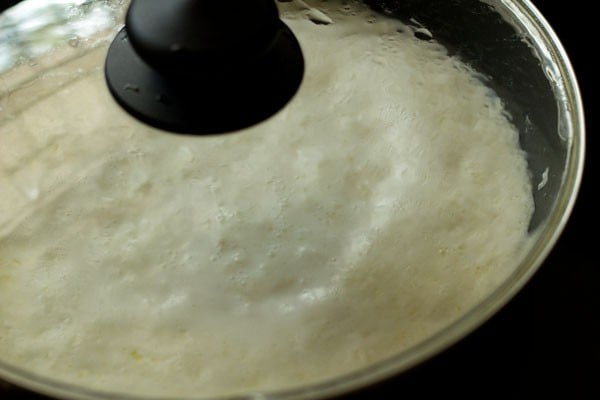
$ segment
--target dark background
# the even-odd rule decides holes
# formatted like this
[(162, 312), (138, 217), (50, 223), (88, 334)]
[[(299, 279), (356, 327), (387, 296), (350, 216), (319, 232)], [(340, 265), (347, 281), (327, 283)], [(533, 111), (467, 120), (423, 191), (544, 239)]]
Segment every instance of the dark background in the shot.
[[(577, 398), (600, 398), (600, 264), (592, 250), (592, 241), (597, 235), (597, 200), (591, 186), (598, 178), (593, 166), (597, 145), (595, 135), (597, 120), (593, 106), (592, 77), (592, 58), (597, 48), (592, 22), (596, 14), (590, 9), (593, 2), (538, 0), (533, 1), (553, 27), (568, 53), (578, 78), (586, 110), (587, 138), (586, 171), (576, 206), (563, 234), (543, 266), (522, 291), (503, 309), (479, 329), (449, 350), (407, 373), (348, 397), (348, 400), (412, 398), (431, 395), (460, 396), (487, 398), (502, 395), (518, 398), (538, 397), (555, 394)], [(39, 396), (12, 388), (7, 390), (0, 387), (0, 399), (43, 399)], [(0, 1), (0, 7), (17, 1)]]

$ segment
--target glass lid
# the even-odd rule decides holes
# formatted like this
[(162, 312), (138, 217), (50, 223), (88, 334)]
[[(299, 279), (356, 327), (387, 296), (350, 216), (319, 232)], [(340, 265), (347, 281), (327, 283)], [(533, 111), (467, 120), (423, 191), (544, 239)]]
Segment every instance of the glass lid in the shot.
[[(540, 105), (547, 96), (551, 115), (560, 121), (546, 130), (537, 110), (525, 124), (529, 103), (519, 100), (520, 115), (507, 95), (512, 90), (489, 71), (482, 71), (415, 14), (399, 19), (392, 2), (326, 1), (277, 1), (280, 18), (298, 40), (306, 68), (297, 94), (275, 116), (224, 135), (178, 134), (147, 125), (121, 107), (106, 84), (105, 65), (108, 48), (124, 25), (129, 0), (26, 0), (0, 14), (0, 377), (49, 394), (72, 398), (103, 398), (111, 395), (162, 398), (210, 398), (261, 393), (295, 393), (288, 398), (306, 398), (348, 389), (407, 368), (441, 350), (477, 326), (509, 299), (539, 265), (563, 226), (579, 182), (581, 144), (571, 117), (562, 112), (567, 102), (577, 111), (576, 90), (560, 75), (548, 80), (539, 47), (556, 48), (539, 34), (528, 44), (529, 31), (516, 29), (518, 17), (532, 25), (534, 10), (506, 7), (497, 2), (477, 3), (490, 19), (511, 30), (531, 60), (531, 74), (541, 78)], [(121, 89), (139, 97), (146, 89), (127, 83)], [(211, 116), (192, 102), (187, 105), (202, 118)], [(560, 49), (547, 63), (562, 65)], [(530, 30), (542, 33), (547, 27), (537, 21)], [(256, 102), (264, 101), (265, 94), (256, 89)], [(232, 120), (244, 111), (231, 107)], [(160, 103), (162, 93), (149, 94)], [(228, 24), (227, 12), (218, 20)]]

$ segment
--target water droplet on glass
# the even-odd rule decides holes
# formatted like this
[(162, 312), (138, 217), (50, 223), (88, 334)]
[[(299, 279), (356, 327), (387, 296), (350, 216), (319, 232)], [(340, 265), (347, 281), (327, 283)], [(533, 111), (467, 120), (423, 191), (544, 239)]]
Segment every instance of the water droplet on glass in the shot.
[(415, 30), (414, 35), (417, 38), (421, 40), (428, 41), (432, 40), (433, 39), (433, 35), (428, 29), (424, 28), (419, 28)]
[(80, 43), (80, 39), (78, 36), (74, 36), (67, 40), (68, 45), (74, 48), (78, 47)]
[(316, 24), (321, 25), (328, 25), (333, 23), (333, 21), (328, 15), (317, 9), (313, 8), (311, 8), (307, 13), (307, 18), (308, 16), (309, 20)]
[(168, 96), (164, 94), (158, 94), (156, 97), (156, 101), (166, 106), (170, 106), (171, 104), (171, 102)]
[(125, 84), (123, 88), (126, 91), (135, 93), (139, 93), (140, 91), (140, 87), (136, 85), (132, 84)]

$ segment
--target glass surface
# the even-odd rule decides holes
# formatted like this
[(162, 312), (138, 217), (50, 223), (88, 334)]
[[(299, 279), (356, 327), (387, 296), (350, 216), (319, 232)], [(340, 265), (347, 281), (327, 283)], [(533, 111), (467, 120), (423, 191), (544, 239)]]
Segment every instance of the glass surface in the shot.
[[(415, 26), (424, 26), (442, 43), (485, 76), (488, 83), (504, 101), (515, 125), (519, 128), (521, 145), (527, 153), (537, 208), (529, 229), (537, 232), (537, 241), (516, 271), (488, 298), (457, 321), (430, 338), (399, 354), (390, 354), (389, 358), (370, 367), (320, 384), (285, 393), (250, 395), (246, 398), (318, 398), (354, 389), (407, 369), (447, 347), (477, 327), (515, 294), (542, 263), (563, 228), (574, 202), (582, 172), (584, 143), (581, 102), (572, 71), (562, 48), (543, 19), (528, 2), (486, 1), (374, 1), (366, 2), (375, 10), (395, 17)], [(36, 109), (36, 104), (82, 74), (102, 68), (105, 49), (121, 26), (123, 11), (127, 2), (91, 0), (70, 1), (26, 0), (0, 15), (0, 146), (5, 149), (0, 180), (3, 198), (0, 207), (10, 207), (17, 215), (27, 203), (23, 196), (35, 199), (51, 192), (53, 183), (67, 178), (68, 171), (60, 169), (60, 160), (54, 160), (56, 168), (46, 173), (42, 186), (10, 174), (15, 163), (30, 159), (32, 172), (36, 167), (36, 160), (47, 160), (45, 150), (53, 144), (33, 135), (16, 137), (2, 136), (2, 125), (14, 115)], [(25, 387), (65, 398), (112, 398), (111, 394), (92, 391), (59, 383), (4, 364), (0, 354), (0, 376)], [(76, 118), (54, 118), (50, 112), (44, 128), (60, 123), (52, 128), (74, 133), (81, 121)], [(98, 141), (98, 151), (110, 152), (111, 146), (121, 145), (116, 137)], [(91, 103), (90, 107), (97, 107), (96, 120), (84, 122), (88, 124), (102, 123), (102, 108), (115, 105)], [(74, 158), (76, 165), (84, 169), (87, 160)], [(57, 108), (53, 115), (61, 115), (63, 109)], [(11, 221), (0, 221), (0, 226)]]

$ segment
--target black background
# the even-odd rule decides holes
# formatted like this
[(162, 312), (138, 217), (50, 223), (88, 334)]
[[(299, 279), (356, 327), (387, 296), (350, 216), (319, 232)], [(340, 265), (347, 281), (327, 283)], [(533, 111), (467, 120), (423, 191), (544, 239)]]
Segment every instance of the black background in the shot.
[[(595, 133), (597, 121), (593, 104), (592, 68), (596, 68), (591, 58), (597, 51), (596, 34), (592, 27), (597, 14), (591, 10), (593, 2), (538, 0), (533, 2), (551, 24), (567, 51), (578, 78), (586, 112), (587, 138), (586, 170), (576, 206), (563, 234), (543, 266), (522, 291), (503, 309), (479, 329), (451, 349), (409, 372), (345, 398), (351, 400), (374, 399), (418, 398), (436, 395), (486, 398), (505, 395), (515, 398), (534, 398), (555, 394), (571, 398), (600, 398), (600, 267), (592, 243), (598, 229), (596, 199), (591, 186), (598, 180), (593, 165), (597, 147)], [(0, 386), (0, 399), (42, 399), (28, 392), (13, 389), (3, 392)], [(0, 1), (1, 6), (16, 1)]]

